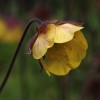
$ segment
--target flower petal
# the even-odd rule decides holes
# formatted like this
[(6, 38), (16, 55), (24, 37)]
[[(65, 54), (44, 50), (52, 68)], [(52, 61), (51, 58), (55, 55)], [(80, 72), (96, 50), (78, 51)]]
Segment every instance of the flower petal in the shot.
[(39, 37), (38, 37), (33, 46), (32, 51), (33, 56), (35, 59), (39, 59), (46, 53), (47, 49), (47, 48), (44, 42), (43, 38)]
[(57, 60), (53, 59), (49, 59), (47, 63), (46, 61), (48, 67), (48, 71), (56, 75), (64, 75), (68, 74), (68, 73), (71, 69), (69, 64), (67, 62), (66, 58), (62, 58), (60, 59), (55, 59)]
[(4, 36), (5, 38), (5, 33), (7, 32), (7, 28), (6, 24), (4, 20), (0, 18), (0, 41)]
[(65, 48), (64, 50), (62, 49), (63, 45), (61, 44), (53, 44), (55, 45), (51, 48), (47, 50), (49, 51), (47, 51), (45, 60), (41, 61), (45, 63), (42, 63), (44, 67), (45, 70), (52, 73), (56, 75), (64, 75), (68, 73), (71, 69), (70, 65), (69, 65), (67, 57), (65, 53), (66, 53)]
[(49, 73), (48, 68), (44, 60), (43, 59), (42, 57), (40, 60), (40, 62), (43, 66), (47, 74), (50, 76), (50, 71)]
[(46, 32), (42, 33), (37, 33), (39, 34), (36, 41), (35, 42), (32, 48), (32, 51), (34, 58), (39, 59), (43, 56), (44, 56), (48, 48), (52, 47), (54, 43), (55, 29), (55, 25), (53, 24), (48, 24), (46, 28), (45, 26), (46, 30)]
[(42, 65), (43, 65), (45, 70), (47, 71), (45, 72), (49, 72), (52, 73), (56, 75), (63, 75), (68, 74), (69, 71), (78, 67), (81, 62), (81, 60), (85, 57), (87, 48), (88, 46), (85, 38), (82, 33), (83, 32), (77, 31), (79, 32), (76, 32), (74, 37), (71, 41), (64, 43), (60, 44), (56, 44), (56, 42), (53, 46), (53, 47), (48, 49), (44, 60), (42, 58)]
[(69, 61), (69, 62), (73, 69), (77, 68), (80, 64), (82, 59), (85, 57), (87, 48), (88, 48), (87, 42), (85, 38), (82, 33), (83, 32), (78, 31), (77, 33), (76, 31), (74, 38), (70, 41), (66, 43), (66, 48), (67, 54)]
[(65, 23), (67, 24), (57, 25), (56, 26), (56, 34), (54, 40), (55, 43), (62, 43), (70, 41), (74, 36), (74, 33), (77, 31), (81, 30), (83, 27), (74, 25), (69, 23)]

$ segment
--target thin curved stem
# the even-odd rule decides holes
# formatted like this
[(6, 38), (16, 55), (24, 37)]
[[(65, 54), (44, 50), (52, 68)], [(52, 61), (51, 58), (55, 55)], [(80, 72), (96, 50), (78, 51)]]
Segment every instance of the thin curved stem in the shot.
[(7, 72), (1, 84), (0, 89), (0, 93), (1, 93), (8, 79), (14, 64), (20, 49), (25, 37), (27, 33), (29, 28), (30, 28), (31, 24), (35, 22), (39, 24), (39, 25), (42, 24), (42, 21), (38, 19), (34, 19), (30, 20), (28, 24), (27, 24), (22, 36), (20, 41), (17, 47), (13, 57), (10, 64)]

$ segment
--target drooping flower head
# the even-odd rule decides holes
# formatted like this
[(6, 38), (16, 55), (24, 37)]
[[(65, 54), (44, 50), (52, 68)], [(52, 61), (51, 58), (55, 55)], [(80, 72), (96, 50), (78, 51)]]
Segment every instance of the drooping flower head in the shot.
[(52, 73), (56, 75), (66, 75), (70, 70), (75, 69), (79, 66), (83, 58), (85, 57), (87, 48), (88, 48), (87, 42), (82, 32), (80, 31), (83, 27), (80, 25), (68, 22), (58, 22), (54, 23), (48, 22), (44, 22), (38, 27), (37, 31), (37, 35), (35, 39), (34, 44), (31, 40), (30, 46), (29, 44), (33, 57), (36, 59), (39, 59), (42, 65), (48, 74)]

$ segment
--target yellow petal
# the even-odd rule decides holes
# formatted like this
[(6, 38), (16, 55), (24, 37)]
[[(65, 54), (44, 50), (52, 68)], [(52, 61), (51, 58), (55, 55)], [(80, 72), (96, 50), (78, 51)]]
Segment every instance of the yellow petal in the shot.
[(48, 71), (56, 75), (64, 75), (68, 74), (68, 73), (71, 69), (69, 64), (68, 64), (66, 59), (64, 58), (60, 58), (62, 59), (55, 59), (57, 60), (53, 59), (49, 59), (47, 63), (46, 61), (46, 63), (48, 67)]
[(69, 71), (78, 67), (84, 57), (85, 57), (87, 48), (88, 47), (87, 42), (83, 34), (81, 33), (83, 32), (78, 31), (77, 33), (76, 31), (74, 38), (70, 41), (65, 43), (59, 44), (54, 44), (53, 47), (48, 49), (46, 54), (45, 56), (47, 57), (43, 60), (41, 61), (43, 62), (42, 65), (43, 65), (45, 70), (47, 71), (45, 72), (49, 72), (52, 73), (56, 75), (63, 75), (68, 74)]
[(8, 27), (7, 31), (8, 30), (5, 34), (5, 35), (2, 39), (3, 42), (6, 43), (12, 43), (16, 42), (20, 39), (22, 32), (23, 29), (22, 26), (19, 25), (19, 26), (14, 27), (13, 29), (9, 29)]
[(36, 59), (40, 59), (43, 55), (44, 57), (45, 52), (46, 54), (47, 48), (44, 42), (43, 38), (39, 37), (38, 37), (34, 44), (33, 49), (32, 47), (32, 51), (33, 57)]
[(41, 64), (43, 65), (45, 70), (56, 75), (63, 75), (68, 74), (68, 73), (71, 69), (70, 65), (68, 64), (68, 60), (66, 54), (65, 55), (66, 51), (61, 48), (63, 47), (64, 48), (62, 44), (53, 44), (55, 45), (51, 48), (47, 50), (49, 51), (47, 51), (45, 60), (44, 60), (41, 62), (45, 62)]
[(87, 42), (85, 38), (82, 33), (83, 32), (78, 31), (77, 33), (76, 31), (74, 38), (70, 41), (64, 44), (66, 44), (67, 57), (68, 55), (69, 62), (73, 69), (77, 68), (80, 64), (82, 59), (85, 57), (87, 48), (88, 47)]
[(48, 67), (42, 57), (40, 60), (40, 62), (43, 66), (47, 74), (50, 76), (50, 72), (48, 71)]
[(81, 30), (83, 27), (74, 25), (69, 23), (65, 23), (67, 24), (57, 25), (56, 26), (56, 34), (54, 40), (55, 43), (62, 43), (70, 41), (74, 36), (74, 33), (77, 31)]
[(39, 34), (36, 41), (35, 42), (32, 48), (33, 57), (36, 59), (39, 59), (44, 56), (48, 48), (52, 47), (54, 43), (55, 27), (55, 25), (54, 24), (50, 24), (46, 27), (44, 28), (46, 28), (46, 32), (42, 33), (37, 33)]
[(2, 19), (0, 19), (0, 40), (4, 37), (6, 32), (7, 32), (7, 27), (5, 21)]

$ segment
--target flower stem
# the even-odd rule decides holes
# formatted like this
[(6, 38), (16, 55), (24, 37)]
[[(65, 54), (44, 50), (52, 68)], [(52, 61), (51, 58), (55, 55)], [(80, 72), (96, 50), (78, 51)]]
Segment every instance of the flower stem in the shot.
[(38, 19), (33, 19), (31, 20), (30, 20), (28, 24), (27, 24), (22, 36), (20, 41), (19, 42), (19, 43), (14, 54), (10, 64), (7, 72), (1, 84), (0, 89), (0, 93), (1, 93), (8, 79), (14, 64), (20, 49), (25, 37), (27, 33), (29, 28), (30, 28), (31, 24), (35, 22), (39, 24), (39, 25), (42, 24), (42, 21)]

